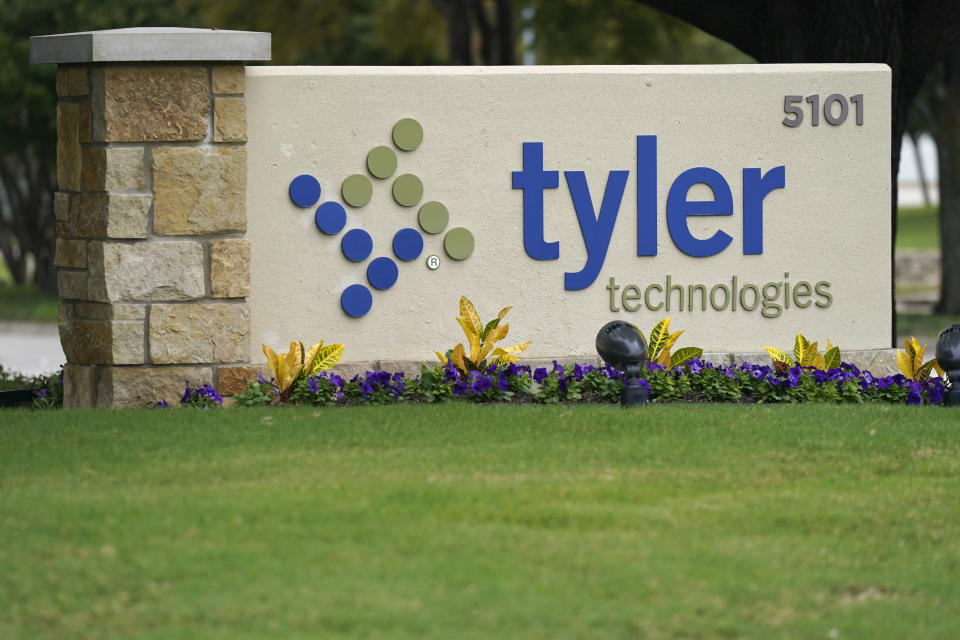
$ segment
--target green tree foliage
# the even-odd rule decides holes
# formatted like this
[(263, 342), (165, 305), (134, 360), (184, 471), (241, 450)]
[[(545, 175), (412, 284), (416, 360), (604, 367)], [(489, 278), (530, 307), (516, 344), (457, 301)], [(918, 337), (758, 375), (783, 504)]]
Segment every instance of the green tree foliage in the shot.
[(535, 2), (521, 3), (533, 9), (533, 19), (526, 22), (534, 28), (536, 63), (541, 64), (673, 64), (750, 63), (753, 59), (729, 44), (711, 36), (681, 20), (639, 4), (634, 0), (609, 0), (602, 2), (595, 0), (539, 0)]
[(243, 0), (178, 0), (178, 6), (183, 12), (196, 14), (206, 27), (272, 32), (272, 64), (357, 65), (425, 65), (445, 62), (445, 25), (443, 16), (430, 0), (270, 0), (254, 3)]
[(35, 280), (40, 287), (51, 292), (56, 290), (53, 262), (55, 241), (55, 222), (52, 209), (52, 197), (55, 190), (56, 118), (55, 69), (54, 65), (31, 65), (29, 59), (29, 40), (31, 36), (121, 27), (166, 25), (193, 26), (191, 20), (163, 4), (146, 0), (112, 0), (105, 2), (78, 0), (69, 3), (56, 0), (0, 0), (0, 247), (16, 284), (26, 284), (29, 276), (28, 266), (32, 261), (36, 266)]

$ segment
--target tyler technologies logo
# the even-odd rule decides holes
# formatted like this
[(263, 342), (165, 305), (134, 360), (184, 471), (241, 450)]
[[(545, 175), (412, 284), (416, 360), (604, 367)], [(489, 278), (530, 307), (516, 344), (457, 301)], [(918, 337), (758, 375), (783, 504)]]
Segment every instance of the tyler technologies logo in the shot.
[[(351, 284), (342, 291), (340, 299), (342, 309), (351, 317), (361, 317), (371, 310), (373, 299), (372, 289), (387, 290), (397, 282), (399, 271), (397, 263), (392, 257), (381, 255), (368, 262), (366, 272), (367, 285), (360, 283)], [(449, 221), (449, 211), (442, 202), (428, 201), (419, 207), (417, 218), (419, 229), (408, 226), (399, 229), (393, 236), (392, 251), (395, 258), (403, 262), (415, 261), (424, 251), (424, 238), (421, 231), (435, 236), (445, 230)], [(351, 262), (363, 263), (373, 254), (374, 244), (371, 235), (361, 227), (348, 229), (339, 239), (342, 255)], [(319, 230), (327, 236), (338, 236), (348, 223), (345, 206), (336, 200), (327, 200), (316, 206), (315, 223)], [(373, 183), (368, 175), (357, 173), (342, 180), (340, 193), (343, 203), (358, 211), (370, 202), (373, 192)], [(398, 168), (398, 155), (390, 146), (376, 146), (366, 155), (366, 169), (374, 179), (385, 180), (394, 176)], [(289, 186), (289, 195), (292, 202), (300, 208), (313, 208), (320, 199), (322, 189), (318, 179), (308, 173), (294, 177)], [(393, 179), (392, 194), (397, 204), (411, 209), (423, 199), (424, 187), (419, 177), (406, 172)], [(403, 153), (413, 152), (423, 141), (423, 129), (419, 122), (411, 118), (402, 118), (392, 128), (392, 143)], [(464, 260), (472, 254), (474, 247), (474, 235), (465, 227), (456, 227), (446, 231), (443, 240), (444, 251), (453, 260)], [(431, 254), (425, 263), (432, 271), (439, 266), (439, 258)]]

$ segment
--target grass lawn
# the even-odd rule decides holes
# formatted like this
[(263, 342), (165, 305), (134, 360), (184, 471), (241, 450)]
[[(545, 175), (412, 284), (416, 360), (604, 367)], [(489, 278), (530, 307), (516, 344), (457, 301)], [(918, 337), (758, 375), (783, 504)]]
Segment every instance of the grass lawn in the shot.
[(898, 218), (896, 248), (926, 249), (939, 250), (939, 223), (937, 206), (928, 207), (903, 207), (898, 209)]
[(22, 287), (4, 284), (0, 283), (0, 320), (13, 321), (56, 323), (58, 320), (58, 310), (59, 300), (56, 296), (52, 296), (43, 293), (33, 286)]
[(627, 412), (616, 407), (446, 405), (339, 409), (1, 412), (0, 421), (0, 636), (6, 640), (58, 638), (238, 639), (249, 638), (956, 638), (960, 635), (960, 411), (890, 406), (653, 406)]
[[(897, 329), (899, 334), (913, 336), (930, 336), (932, 341), (928, 347), (928, 356), (933, 357), (936, 347), (936, 340), (940, 332), (956, 323), (960, 323), (960, 317), (951, 315), (914, 313), (897, 313)], [(898, 348), (904, 348), (901, 343)]]

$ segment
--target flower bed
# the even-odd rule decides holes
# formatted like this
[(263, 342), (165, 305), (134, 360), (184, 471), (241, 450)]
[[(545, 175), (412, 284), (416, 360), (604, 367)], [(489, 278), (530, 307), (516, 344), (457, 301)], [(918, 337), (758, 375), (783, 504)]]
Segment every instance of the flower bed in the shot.
[[(430, 403), (457, 400), (485, 403), (617, 403), (623, 386), (623, 372), (608, 365), (601, 367), (581, 364), (536, 368), (514, 363), (464, 373), (450, 362), (432, 369), (424, 367), (420, 376), (408, 380), (402, 372), (368, 371), (349, 380), (328, 371), (305, 377), (296, 383), (287, 400), (290, 404), (322, 406), (416, 402)], [(811, 367), (794, 366), (782, 371), (770, 366), (750, 364), (723, 366), (693, 358), (682, 365), (671, 368), (652, 363), (646, 364), (640, 384), (648, 390), (651, 402), (789, 403), (810, 401), (831, 402), (888, 402), (902, 404), (941, 404), (945, 386), (941, 378), (930, 378), (920, 383), (901, 375), (877, 377), (849, 363), (825, 371)], [(278, 402), (279, 391), (272, 382), (261, 377), (248, 385), (247, 391), (234, 397), (240, 406), (263, 406)], [(211, 406), (209, 396), (195, 404), (186, 393), (184, 403)]]

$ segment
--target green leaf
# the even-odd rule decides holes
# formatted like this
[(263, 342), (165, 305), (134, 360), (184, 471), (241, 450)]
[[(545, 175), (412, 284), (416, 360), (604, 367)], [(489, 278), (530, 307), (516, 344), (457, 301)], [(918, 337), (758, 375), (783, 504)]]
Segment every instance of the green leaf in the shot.
[(922, 365), (917, 371), (915, 379), (920, 382), (927, 380), (930, 376), (931, 372), (934, 367), (936, 360), (932, 359)]
[(787, 364), (791, 364), (792, 360), (790, 356), (786, 353), (780, 350), (773, 347), (762, 347), (770, 356), (774, 361), (782, 362)]
[(824, 369), (828, 371), (832, 369), (841, 367), (841, 356), (839, 348), (833, 345), (824, 355)]
[(808, 340), (799, 332), (796, 337), (794, 352), (794, 359), (797, 364), (801, 365), (804, 359), (804, 355), (810, 344)]
[(698, 347), (684, 347), (673, 353), (670, 362), (670, 369), (684, 363), (692, 359), (701, 357), (703, 353), (703, 349)]
[(500, 321), (500, 317), (494, 319), (487, 323), (480, 335), (481, 341), (484, 341), (491, 330), (497, 327)]
[(318, 373), (329, 369), (335, 365), (342, 357), (344, 350), (344, 344), (332, 344), (321, 347), (318, 351), (309, 369), (305, 369), (308, 375), (314, 375)]
[(650, 336), (650, 342), (648, 352), (648, 358), (653, 361), (660, 353), (663, 349), (669, 336), (669, 326), (670, 318), (669, 317), (658, 322), (652, 330)]

